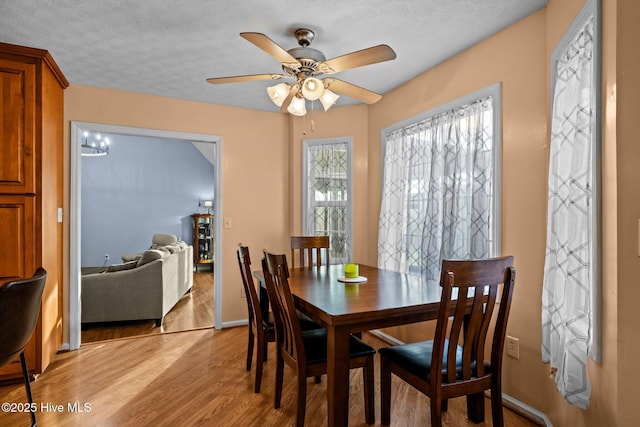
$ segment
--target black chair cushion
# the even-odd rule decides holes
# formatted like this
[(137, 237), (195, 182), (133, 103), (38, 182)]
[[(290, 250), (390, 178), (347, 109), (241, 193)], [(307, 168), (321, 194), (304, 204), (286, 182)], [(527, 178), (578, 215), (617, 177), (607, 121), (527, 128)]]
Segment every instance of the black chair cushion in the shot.
[[(308, 364), (325, 363), (327, 359), (327, 337), (325, 329), (315, 329), (313, 330), (304, 331), (302, 333), (307, 361)], [(353, 358), (375, 354), (375, 349), (373, 348), (354, 336), (350, 336), (350, 358)]]
[(263, 330), (266, 332), (274, 332), (275, 330), (275, 320), (273, 312), (270, 311), (266, 319), (263, 316)]
[[(401, 366), (407, 370), (429, 382), (431, 377), (431, 364), (433, 349), (433, 340), (407, 344), (379, 349), (379, 353), (395, 364)], [(443, 357), (443, 383), (446, 378), (446, 361), (448, 354), (448, 341), (445, 341), (445, 345)], [(456, 358), (456, 369), (461, 368), (462, 364), (462, 347), (457, 345)]]
[(318, 329), (324, 329), (320, 325), (315, 322), (309, 317), (305, 314), (299, 311), (297, 311), (298, 317), (300, 324), (301, 329), (302, 331)]

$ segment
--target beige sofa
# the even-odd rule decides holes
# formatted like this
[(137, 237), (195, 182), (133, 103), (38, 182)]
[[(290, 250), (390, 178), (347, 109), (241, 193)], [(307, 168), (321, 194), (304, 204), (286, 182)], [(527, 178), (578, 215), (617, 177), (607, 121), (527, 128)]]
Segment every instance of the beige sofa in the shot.
[(185, 293), (189, 291), (193, 285), (193, 248), (183, 242), (178, 242), (176, 236), (165, 234), (154, 235), (152, 247), (143, 253), (123, 255), (124, 263), (107, 267), (104, 271), (82, 275), (81, 280), (81, 323), (88, 323), (133, 320), (154, 319), (159, 327), (165, 316)]

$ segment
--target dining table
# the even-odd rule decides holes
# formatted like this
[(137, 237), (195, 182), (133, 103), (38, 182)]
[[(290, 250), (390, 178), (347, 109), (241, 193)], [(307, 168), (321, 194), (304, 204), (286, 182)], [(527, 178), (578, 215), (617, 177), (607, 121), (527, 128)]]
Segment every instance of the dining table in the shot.
[[(328, 427), (348, 426), (349, 390), (349, 335), (355, 333), (437, 319), (441, 292), (438, 280), (429, 283), (420, 276), (395, 272), (365, 265), (359, 265), (359, 282), (351, 282), (344, 278), (344, 265), (325, 266), (289, 269), (289, 284), (297, 308), (327, 330), (327, 391)], [(468, 418), (475, 422), (482, 422), (484, 418), (483, 394), (467, 396)], [(267, 313), (269, 308), (263, 272), (255, 271), (254, 276), (260, 285), (261, 309)]]

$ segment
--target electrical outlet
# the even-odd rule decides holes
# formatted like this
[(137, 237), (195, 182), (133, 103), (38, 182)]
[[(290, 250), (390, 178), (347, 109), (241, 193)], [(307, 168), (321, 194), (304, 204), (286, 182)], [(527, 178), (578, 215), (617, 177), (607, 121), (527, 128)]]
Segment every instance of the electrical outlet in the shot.
[(506, 336), (506, 352), (507, 356), (517, 359), (519, 359), (519, 339), (510, 336)]

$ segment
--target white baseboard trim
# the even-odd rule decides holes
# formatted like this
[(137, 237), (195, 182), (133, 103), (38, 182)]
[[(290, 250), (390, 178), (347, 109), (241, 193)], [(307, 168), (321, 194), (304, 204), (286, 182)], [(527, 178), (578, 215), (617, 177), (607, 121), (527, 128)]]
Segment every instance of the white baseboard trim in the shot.
[[(502, 392), (502, 397), (503, 405), (513, 411), (524, 417), (547, 427), (553, 427), (552, 423), (545, 414), (518, 400)], [(405, 344), (404, 342), (379, 330), (372, 330), (368, 332), (385, 342), (392, 345), (400, 345)]]
[(371, 331), (366, 331), (370, 334), (375, 336), (383, 341), (393, 345), (399, 345), (406, 344), (402, 341), (398, 339), (379, 330), (369, 330)]
[(541, 424), (547, 427), (553, 427), (552, 423), (545, 414), (526, 404), (502, 392), (502, 398), (504, 406), (521, 415), (533, 421)]
[(220, 328), (221, 329), (232, 327), (248, 325), (248, 319), (243, 319), (245, 320), (240, 320), (228, 322), (222, 322)]

